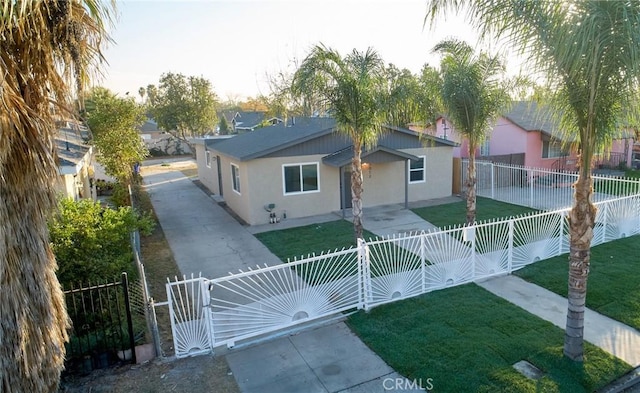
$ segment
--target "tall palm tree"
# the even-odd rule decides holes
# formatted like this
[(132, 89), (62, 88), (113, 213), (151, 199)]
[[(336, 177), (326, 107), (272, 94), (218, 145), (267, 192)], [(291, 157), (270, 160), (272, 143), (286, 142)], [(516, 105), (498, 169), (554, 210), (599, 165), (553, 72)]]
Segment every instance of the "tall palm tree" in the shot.
[(318, 96), (331, 111), (336, 120), (338, 130), (348, 135), (353, 144), (353, 156), (351, 164), (351, 185), (353, 218), (355, 237), (362, 238), (363, 229), (362, 220), (362, 172), (361, 157), (362, 149), (375, 145), (382, 130), (383, 117), (382, 102), (386, 86), (384, 75), (384, 64), (376, 51), (370, 48), (364, 53), (354, 50), (344, 58), (336, 51), (321, 45), (314, 47), (310, 53), (303, 61), (293, 77), (292, 92), (297, 96), (307, 95), (311, 92), (316, 92)]
[(583, 361), (583, 327), (588, 274), (590, 267), (590, 250), (597, 211), (591, 200), (593, 189), (591, 166), (594, 153), (611, 142), (611, 134), (622, 122), (634, 120), (628, 118), (638, 113), (637, 93), (640, 80), (640, 12), (640, 2), (636, 0), (625, 1), (565, 0), (503, 0), (499, 2), (484, 2), (457, 0), (430, 0), (425, 21), (447, 12), (465, 12), (484, 37), (499, 37), (519, 50), (528, 60), (528, 68), (544, 76), (555, 95), (550, 101), (552, 109), (566, 131), (576, 138), (579, 151), (579, 175), (576, 181), (573, 206), (568, 216), (570, 246), (568, 292), (568, 310), (564, 344), (564, 355), (576, 361)]
[(55, 274), (56, 263), (49, 245), (47, 220), (55, 206), (55, 182), (58, 175), (54, 140), (55, 124), (52, 109), (61, 110), (72, 107), (72, 92), (79, 92), (89, 76), (89, 71), (101, 60), (100, 47), (106, 35), (104, 23), (111, 20), (114, 4), (106, 5), (98, 0), (60, 0), (56, 1), (5, 1), (0, 16), (0, 97), (3, 107), (0, 114), (0, 313), (0, 390), (16, 392), (56, 392), (64, 360), (68, 321), (62, 290)]
[(509, 87), (503, 78), (505, 69), (503, 64), (498, 57), (482, 52), (476, 55), (473, 48), (464, 42), (456, 40), (445, 40), (435, 46), (434, 51), (444, 55), (441, 64), (442, 79), (441, 98), (448, 118), (453, 124), (458, 132), (468, 140), (468, 150), (469, 158), (467, 178), (467, 185), (466, 220), (468, 224), (474, 224), (476, 216), (476, 180), (475, 157), (476, 151), (491, 130), (497, 118), (510, 101), (508, 93)]

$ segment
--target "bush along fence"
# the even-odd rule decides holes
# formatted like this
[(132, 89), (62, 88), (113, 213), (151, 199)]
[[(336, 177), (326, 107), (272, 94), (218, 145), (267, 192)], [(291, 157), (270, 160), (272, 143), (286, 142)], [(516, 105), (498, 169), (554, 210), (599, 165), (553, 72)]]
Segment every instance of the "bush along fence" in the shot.
[(153, 341), (155, 353), (160, 346), (154, 310), (153, 301), (150, 297), (143, 264), (140, 259), (140, 249), (139, 232), (131, 233), (131, 241), (138, 277), (131, 280), (126, 273), (122, 273), (120, 280), (68, 289), (64, 291), (67, 309), (71, 322), (70, 340), (66, 347), (66, 374), (84, 374), (96, 369), (103, 368), (122, 363), (136, 363), (136, 346)]
[[(208, 352), (221, 345), (234, 346), (237, 342), (293, 329), (299, 325), (341, 316), (346, 312), (364, 309), (433, 291), (511, 272), (532, 263), (568, 252), (568, 229), (566, 218), (569, 208), (479, 223), (393, 237), (360, 241), (357, 247), (296, 260), (280, 265), (258, 267), (220, 278), (186, 277), (166, 285), (176, 357), (182, 357)], [(593, 245), (640, 233), (640, 195), (633, 195), (599, 202)]]
[[(477, 195), (505, 202), (529, 207), (542, 210), (553, 210), (571, 207), (573, 199), (573, 190), (572, 185), (578, 178), (578, 172), (561, 172), (545, 169), (495, 163), (484, 161), (476, 161), (476, 185)], [(640, 179), (629, 179), (621, 177), (593, 174), (594, 190), (593, 201), (596, 202), (614, 199), (620, 197), (640, 194)], [(466, 192), (468, 160), (463, 160), (462, 169), (462, 190)]]

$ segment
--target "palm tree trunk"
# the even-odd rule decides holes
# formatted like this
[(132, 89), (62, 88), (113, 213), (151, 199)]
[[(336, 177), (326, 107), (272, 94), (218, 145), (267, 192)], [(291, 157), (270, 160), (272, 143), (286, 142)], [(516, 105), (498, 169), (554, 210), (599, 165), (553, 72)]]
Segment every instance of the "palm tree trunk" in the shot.
[(363, 215), (362, 208), (362, 200), (361, 198), (363, 190), (363, 182), (361, 162), (361, 144), (357, 143), (354, 143), (354, 155), (352, 159), (351, 184), (352, 207), (354, 230), (356, 240), (362, 238), (363, 234), (363, 226), (362, 219)]
[(16, 127), (11, 125), (0, 134), (0, 188), (0, 286), (1, 319), (0, 332), (0, 390), (22, 392), (57, 392), (60, 374), (63, 367), (68, 321), (63, 294), (55, 273), (57, 268), (54, 256), (50, 248), (47, 220), (55, 206), (54, 182), (57, 177), (57, 169), (52, 156), (51, 129), (41, 121), (31, 118), (29, 125)]
[(475, 152), (475, 147), (470, 142), (469, 147), (469, 158), (467, 180), (467, 190), (466, 213), (466, 222), (470, 225), (474, 223), (476, 218), (476, 183)]
[(588, 167), (587, 170), (581, 170), (579, 177), (575, 185), (575, 196), (574, 205), (568, 216), (570, 245), (568, 291), (568, 307), (564, 346), (564, 355), (575, 361), (583, 361), (584, 323), (584, 318), (588, 276), (590, 267), (590, 250), (596, 213), (596, 207), (591, 203), (592, 185), (592, 179)]

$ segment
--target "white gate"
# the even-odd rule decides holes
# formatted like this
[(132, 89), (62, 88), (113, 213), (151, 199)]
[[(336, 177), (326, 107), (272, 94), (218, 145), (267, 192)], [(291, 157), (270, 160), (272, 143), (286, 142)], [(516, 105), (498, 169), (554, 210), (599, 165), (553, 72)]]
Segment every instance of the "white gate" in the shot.
[[(167, 294), (176, 357), (183, 357), (208, 352), (220, 345), (233, 346), (238, 341), (271, 334), (323, 318), (338, 316), (349, 310), (364, 309), (448, 287), (465, 284), (480, 279), (512, 272), (529, 264), (568, 252), (566, 216), (568, 208), (551, 212), (533, 213), (518, 217), (367, 241), (360, 241), (357, 247), (292, 261), (281, 265), (258, 267), (217, 279), (193, 278), (167, 283)], [(598, 210), (592, 246), (640, 233), (640, 194), (596, 203)]]

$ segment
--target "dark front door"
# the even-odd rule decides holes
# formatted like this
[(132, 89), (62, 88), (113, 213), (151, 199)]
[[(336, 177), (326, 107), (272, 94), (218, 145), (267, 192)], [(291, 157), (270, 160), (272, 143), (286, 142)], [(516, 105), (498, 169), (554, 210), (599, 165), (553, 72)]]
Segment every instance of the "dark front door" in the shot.
[(217, 170), (218, 179), (219, 191), (219, 195), (222, 196), (223, 196), (223, 187), (222, 180), (221, 163), (220, 156), (216, 156)]
[(341, 209), (346, 209), (352, 207), (351, 180), (351, 169), (350, 165), (341, 168), (342, 173), (341, 186)]

